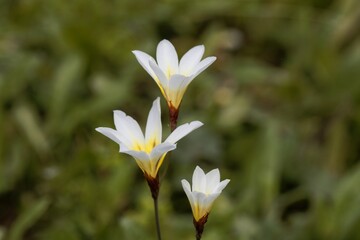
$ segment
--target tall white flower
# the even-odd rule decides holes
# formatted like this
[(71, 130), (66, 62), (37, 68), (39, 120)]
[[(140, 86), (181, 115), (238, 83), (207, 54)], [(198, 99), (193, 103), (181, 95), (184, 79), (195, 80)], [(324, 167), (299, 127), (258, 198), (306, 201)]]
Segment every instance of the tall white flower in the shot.
[(176, 130), (172, 132), (164, 142), (162, 142), (162, 128), (160, 104), (160, 99), (159, 97), (154, 101), (148, 116), (145, 133), (144, 135), (139, 125), (132, 117), (128, 116), (123, 112), (118, 110), (114, 110), (114, 121), (116, 129), (102, 127), (96, 128), (96, 130), (120, 145), (120, 152), (125, 153), (133, 157), (140, 168), (144, 172), (145, 176), (153, 179), (157, 178), (158, 171), (165, 157), (166, 153), (176, 148), (176, 142), (194, 130), (203, 125), (200, 121), (195, 121), (179, 126)]
[(216, 198), (220, 195), (222, 191), (227, 185), (231, 180), (227, 179), (220, 182), (220, 174), (219, 169), (215, 169), (205, 174), (201, 168), (197, 166), (194, 171), (192, 179), (192, 188), (187, 180), (183, 179), (181, 182), (184, 190), (189, 200), (192, 210), (195, 224), (202, 221), (204, 225), (206, 223), (207, 217)]
[(177, 53), (173, 45), (167, 40), (163, 40), (157, 45), (156, 60), (148, 54), (141, 51), (135, 50), (133, 52), (138, 61), (141, 65), (152, 77), (158, 85), (164, 97), (166, 98), (169, 108), (178, 109), (181, 103), (184, 94), (188, 86), (192, 80), (216, 60), (216, 57), (211, 56), (201, 60), (205, 50), (203, 45), (196, 46), (192, 48), (187, 52), (184, 55), (179, 61)]

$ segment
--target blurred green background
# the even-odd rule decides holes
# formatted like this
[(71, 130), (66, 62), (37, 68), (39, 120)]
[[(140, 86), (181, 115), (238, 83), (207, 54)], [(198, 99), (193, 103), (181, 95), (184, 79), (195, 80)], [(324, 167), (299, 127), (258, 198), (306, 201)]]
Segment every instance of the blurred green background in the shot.
[[(278, 240), (355, 240), (360, 238), (360, 0), (297, 0), (183, 1), (177, 0), (151, 1), (111, 0), (105, 1), (83, 0), (1, 0), (0, 5), (0, 240), (38, 239), (42, 240), (135, 239), (156, 239), (152, 201), (145, 179), (131, 157), (118, 153), (118, 146), (94, 130), (98, 126), (113, 127), (112, 110), (121, 109), (135, 118), (144, 126), (152, 101), (161, 94), (154, 82), (137, 62), (131, 51), (142, 50), (154, 56), (157, 43), (164, 38), (169, 39), (176, 47), (180, 56), (195, 45), (204, 44), (206, 48), (205, 56), (217, 56), (217, 61), (193, 81), (184, 97), (179, 120), (179, 124), (194, 120), (201, 120), (205, 125), (182, 140), (171, 156), (160, 194), (160, 214), (164, 239), (194, 239), (191, 210), (180, 184), (182, 178), (190, 179), (196, 164), (208, 171), (219, 166), (223, 178), (230, 178), (231, 182), (216, 202), (205, 229), (203, 239)], [(166, 129), (168, 123), (166, 104), (162, 98), (163, 123)]]

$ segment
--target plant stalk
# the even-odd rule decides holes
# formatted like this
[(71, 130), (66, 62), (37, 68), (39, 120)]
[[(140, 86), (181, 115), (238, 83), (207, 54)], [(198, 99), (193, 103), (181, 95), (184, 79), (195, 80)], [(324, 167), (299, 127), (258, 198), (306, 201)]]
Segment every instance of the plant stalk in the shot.
[(173, 132), (177, 127), (177, 122), (179, 113), (179, 109), (177, 109), (171, 105), (169, 105), (169, 112), (170, 128), (171, 132)]
[(200, 220), (195, 220), (195, 219), (194, 217), (193, 222), (196, 232), (196, 240), (201, 240), (202, 234), (204, 230), (204, 228), (208, 218), (208, 214), (206, 214), (206, 215), (199, 219)]
[(158, 198), (153, 198), (154, 202), (155, 219), (156, 225), (156, 227), (158, 240), (161, 240), (161, 236), (160, 223), (159, 218), (158, 203)]
[(154, 202), (154, 207), (155, 219), (157, 235), (158, 240), (161, 240), (161, 234), (159, 217), (158, 204), (158, 198), (160, 186), (159, 177), (157, 176), (154, 178), (144, 173), (144, 175), (146, 179), (151, 192), (152, 197)]

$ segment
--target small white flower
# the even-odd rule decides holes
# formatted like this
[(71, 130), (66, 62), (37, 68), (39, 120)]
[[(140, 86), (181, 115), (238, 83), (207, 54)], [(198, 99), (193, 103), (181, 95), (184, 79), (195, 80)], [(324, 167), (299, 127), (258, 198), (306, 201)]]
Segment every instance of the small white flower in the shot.
[(181, 182), (184, 190), (189, 200), (192, 209), (193, 215), (195, 220), (198, 221), (202, 218), (207, 216), (210, 212), (212, 205), (217, 197), (221, 194), (222, 191), (227, 185), (230, 181), (229, 179), (224, 180), (220, 182), (220, 174), (219, 169), (215, 169), (205, 174), (201, 168), (197, 166), (194, 171), (192, 179), (192, 190), (188, 181), (184, 179)]
[(152, 77), (156, 82), (167, 101), (169, 106), (178, 109), (181, 103), (184, 94), (188, 86), (192, 80), (216, 60), (216, 57), (211, 56), (201, 60), (205, 50), (203, 45), (195, 46), (186, 53), (184, 55), (179, 62), (177, 53), (173, 45), (167, 40), (163, 40), (157, 45), (156, 60), (148, 54), (141, 51), (135, 50), (133, 52), (138, 61), (141, 65)]
[(160, 99), (159, 97), (154, 101), (148, 116), (145, 134), (145, 137), (139, 125), (132, 117), (128, 116), (123, 112), (118, 110), (114, 110), (114, 121), (116, 129), (114, 129), (103, 127), (96, 128), (96, 130), (120, 145), (120, 152), (125, 153), (133, 157), (143, 172), (152, 177), (156, 178), (159, 169), (165, 157), (166, 153), (176, 148), (176, 142), (194, 130), (203, 125), (200, 121), (195, 121), (179, 126), (176, 130), (172, 132), (166, 140), (162, 143), (162, 129), (160, 103)]

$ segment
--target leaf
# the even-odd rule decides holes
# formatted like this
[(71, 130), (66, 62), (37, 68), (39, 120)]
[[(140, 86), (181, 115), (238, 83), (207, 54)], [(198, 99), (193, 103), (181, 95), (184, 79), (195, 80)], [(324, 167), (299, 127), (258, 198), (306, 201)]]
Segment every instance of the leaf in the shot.
[(32, 204), (30, 204), (28, 208), (24, 210), (14, 223), (9, 232), (8, 240), (21, 240), (26, 231), (34, 225), (46, 211), (48, 207), (50, 202), (47, 198), (43, 198)]

